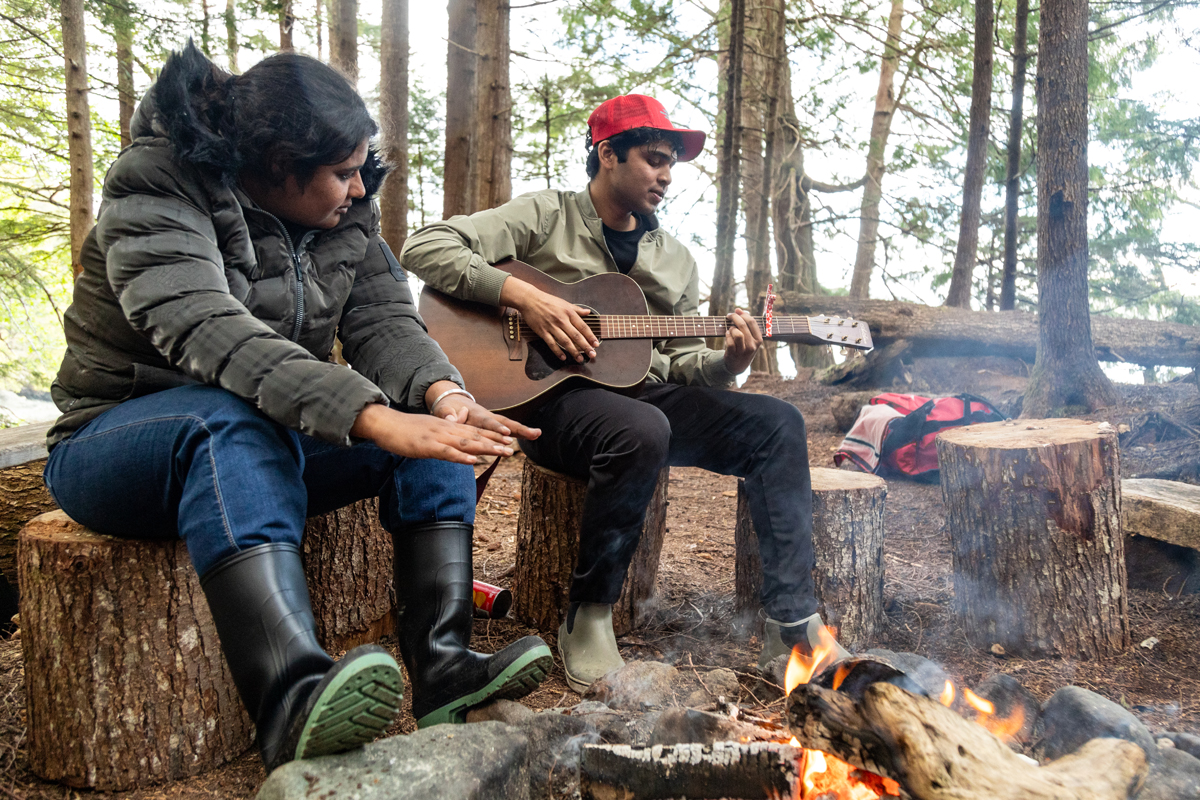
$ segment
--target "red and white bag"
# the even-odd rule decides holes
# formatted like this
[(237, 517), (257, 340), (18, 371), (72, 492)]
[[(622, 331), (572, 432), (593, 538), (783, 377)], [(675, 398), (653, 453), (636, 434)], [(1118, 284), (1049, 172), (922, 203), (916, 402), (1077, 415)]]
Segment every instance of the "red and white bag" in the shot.
[(861, 471), (886, 475), (902, 475), (926, 481), (935, 481), (939, 478), (935, 440), (938, 433), (948, 428), (1007, 419), (988, 400), (967, 394), (933, 399), (917, 395), (893, 393), (883, 393), (872, 398), (862, 410), (834, 456), (835, 465), (840, 466), (846, 460)]

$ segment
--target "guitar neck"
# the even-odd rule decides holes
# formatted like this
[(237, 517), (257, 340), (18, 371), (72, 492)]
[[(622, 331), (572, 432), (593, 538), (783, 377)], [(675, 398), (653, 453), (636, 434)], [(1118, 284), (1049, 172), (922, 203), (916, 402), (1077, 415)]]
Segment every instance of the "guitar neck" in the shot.
[[(598, 334), (601, 339), (662, 339), (682, 337), (700, 337), (715, 338), (724, 337), (731, 324), (724, 316), (718, 317), (623, 316), (601, 315), (596, 318), (599, 328)], [(773, 320), (773, 336), (796, 335), (807, 335), (812, 333), (806, 317), (778, 317)], [(764, 317), (759, 316), (754, 319), (760, 331), (765, 331)]]

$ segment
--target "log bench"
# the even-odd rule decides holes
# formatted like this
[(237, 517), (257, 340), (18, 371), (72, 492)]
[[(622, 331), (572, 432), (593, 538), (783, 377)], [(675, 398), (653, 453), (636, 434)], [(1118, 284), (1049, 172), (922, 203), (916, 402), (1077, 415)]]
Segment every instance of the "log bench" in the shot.
[(1200, 486), (1176, 481), (1134, 478), (1122, 480), (1122, 512), (1124, 524), (1127, 569), (1130, 588), (1185, 594), (1200, 594)]
[[(838, 639), (845, 646), (855, 649), (870, 646), (882, 631), (885, 618), (883, 602), (884, 565), (883, 561), (885, 480), (866, 473), (826, 468), (812, 468), (813, 511), (814, 587), (823, 621), (838, 629)], [(743, 481), (739, 479), (735, 536), (735, 617), (743, 630), (758, 630), (761, 626), (762, 566), (757, 535), (751, 518)]]

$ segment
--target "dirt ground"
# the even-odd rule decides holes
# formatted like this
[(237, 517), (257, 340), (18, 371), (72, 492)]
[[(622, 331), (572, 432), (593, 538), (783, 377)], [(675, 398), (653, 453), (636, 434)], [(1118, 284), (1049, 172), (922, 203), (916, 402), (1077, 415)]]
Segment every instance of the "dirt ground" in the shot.
[[(998, 657), (970, 646), (951, 609), (951, 560), (939, 486), (891, 480), (886, 501), (885, 597), (889, 626), (876, 646), (915, 652), (937, 661), (962, 685), (972, 686), (998, 671), (1012, 675), (1042, 700), (1067, 683), (1087, 687), (1129, 708), (1152, 728), (1200, 733), (1200, 594), (1188, 594), (1178, 587), (1131, 590), (1132, 649), (1104, 661), (1039, 660)], [(682, 669), (727, 666), (749, 678), (759, 649), (758, 639), (731, 636), (736, 480), (688, 468), (672, 468), (669, 489), (668, 532), (659, 570), (658, 603), (652, 624), (619, 641), (625, 658), (667, 660)], [(19, 640), (0, 641), (0, 798), (97, 798), (131, 800), (252, 797), (266, 776), (253, 750), (231, 764), (198, 777), (155, 788), (112, 794), (74, 790), (37, 780), (26, 768), (22, 661)], [(521, 464), (517, 457), (499, 467), (478, 509), (475, 559), (476, 577), (505, 586), (513, 564)], [(1141, 453), (1122, 454), (1126, 468), (1172, 446), (1165, 424), (1142, 436), (1145, 420), (1176, 419), (1178, 409), (1198, 404), (1196, 386), (1174, 385), (1159, 387), (1122, 387), (1123, 406), (1094, 416), (1133, 426)], [(793, 402), (804, 412), (808, 425), (810, 459), (813, 466), (830, 466), (841, 437), (828, 406), (835, 389), (802, 380), (753, 379), (743, 390), (773, 394)], [(957, 370), (954, 387), (938, 386), (950, 378), (940, 373), (915, 371), (913, 391), (968, 391), (995, 399), (1000, 406), (1021, 393), (1020, 377), (976, 363), (968, 374)], [(476, 621), (474, 647), (489, 652), (532, 631), (508, 620)], [(535, 709), (577, 704), (558, 667), (544, 685), (524, 702)], [(782, 707), (745, 695), (742, 704), (762, 716), (778, 715)], [(411, 732), (414, 723), (406, 711), (393, 732)], [(1153, 637), (1159, 641), (1152, 649), (1138, 645)]]

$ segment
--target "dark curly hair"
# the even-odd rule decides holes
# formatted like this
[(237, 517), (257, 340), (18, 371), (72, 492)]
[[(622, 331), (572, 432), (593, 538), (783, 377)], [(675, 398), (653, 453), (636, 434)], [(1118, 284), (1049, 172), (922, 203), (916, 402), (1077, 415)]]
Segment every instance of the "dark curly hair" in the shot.
[[(342, 162), (379, 130), (353, 85), (338, 71), (316, 59), (293, 52), (278, 53), (260, 61), (243, 74), (232, 76), (215, 66), (191, 43), (167, 60), (155, 88), (158, 105), (175, 109), (167, 118), (172, 141), (181, 159), (216, 170), (226, 183), (233, 183), (242, 171), (273, 185), (281, 185), (291, 174), (303, 190), (320, 166)], [(389, 169), (372, 147), (360, 173), (368, 196), (376, 191)]]
[[(684, 150), (682, 137), (678, 132), (648, 127), (637, 127), (614, 135), (603, 141), (609, 141), (620, 163), (624, 163), (627, 159), (629, 150), (633, 148), (664, 141), (668, 142), (676, 154)], [(587, 135), (587, 144), (590, 148), (586, 163), (586, 171), (589, 179), (595, 178), (599, 171), (598, 143), (591, 143), (590, 129)]]

